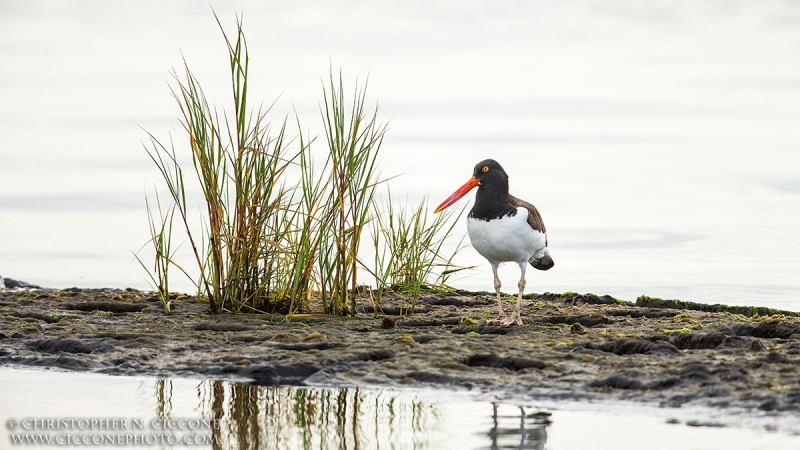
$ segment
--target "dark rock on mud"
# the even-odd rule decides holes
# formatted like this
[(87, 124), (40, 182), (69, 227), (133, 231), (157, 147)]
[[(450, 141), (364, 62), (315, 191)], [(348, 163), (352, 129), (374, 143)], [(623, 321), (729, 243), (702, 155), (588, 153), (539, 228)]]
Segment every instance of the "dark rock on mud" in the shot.
[(667, 342), (659, 341), (654, 342), (644, 339), (638, 338), (634, 339), (628, 338), (620, 338), (596, 344), (588, 341), (583, 347), (587, 349), (594, 349), (619, 355), (644, 354), (662, 354), (666, 355), (671, 354), (676, 355), (682, 353), (675, 346)]
[(171, 314), (166, 314), (153, 293), (128, 290), (70, 288), (66, 290), (20, 289), (0, 291), (0, 365), (44, 367), (120, 375), (181, 376), (229, 379), (258, 384), (356, 385), (371, 386), (400, 385), (431, 386), (478, 391), (498, 396), (634, 400), (675, 408), (690, 405), (745, 409), (771, 414), (797, 414), (800, 410), (800, 319), (795, 313), (764, 308), (731, 307), (640, 297), (636, 304), (596, 294), (527, 294), (521, 305), (524, 326), (499, 326), (494, 293), (465, 293), (420, 296), (416, 302), (409, 296), (385, 297), (378, 306), (367, 297), (357, 299), (359, 316), (351, 318), (333, 317), (311, 312), (290, 317), (234, 313), (208, 314), (208, 305), (184, 295), (174, 296)]
[(0, 278), (0, 287), (4, 286), (5, 288), (10, 289), (28, 288), (31, 289), (41, 289), (40, 286), (29, 283), (22, 281), (9, 278)]
[(735, 314), (739, 314), (747, 317), (758, 316), (768, 316), (777, 314), (786, 316), (795, 317), (799, 316), (797, 312), (787, 311), (764, 307), (732, 306), (721, 304), (715, 304), (711, 305), (699, 303), (677, 300), (666, 300), (658, 298), (645, 296), (641, 296), (637, 298), (635, 305), (641, 307), (661, 308), (684, 309), (708, 312), (718, 312)]
[(122, 313), (139, 312), (151, 305), (147, 304), (137, 304), (121, 302), (101, 301), (93, 301), (81, 303), (64, 305), (64, 309), (89, 312), (96, 311), (101, 311), (115, 313)]
[[(217, 369), (220, 375), (227, 373), (232, 373), (252, 379), (257, 384), (261, 385), (274, 386), (287, 384), (292, 385), (298, 384), (320, 370), (319, 366), (313, 363), (301, 362), (288, 365), (249, 365), (243, 370), (236, 366), (225, 366)], [(213, 375), (214, 370), (208, 373)]]
[(681, 333), (670, 341), (676, 348), (681, 350), (690, 349), (711, 349), (716, 348), (724, 343), (729, 337), (722, 333), (717, 332), (713, 333)]
[(235, 332), (246, 331), (256, 329), (252, 327), (234, 324), (222, 324), (211, 322), (204, 322), (198, 324), (193, 327), (195, 331), (201, 331), (228, 332)]
[(56, 338), (54, 339), (36, 340), (30, 341), (25, 344), (29, 349), (42, 353), (57, 354), (62, 352), (75, 354), (78, 353), (100, 353), (112, 350), (113, 346), (100, 342), (83, 342), (78, 340), (66, 338)]
[(544, 369), (546, 365), (543, 361), (524, 358), (502, 357), (490, 352), (489, 354), (478, 354), (470, 356), (465, 363), (469, 367), (478, 367), (505, 368), (513, 371), (517, 371), (528, 368)]
[(757, 323), (758, 324), (740, 323), (732, 324), (730, 328), (733, 333), (739, 336), (751, 336), (759, 338), (774, 338), (787, 339), (795, 335), (800, 336), (800, 323), (796, 322), (789, 322), (778, 320), (770, 320)]
[[(570, 292), (561, 294), (547, 293), (536, 296), (546, 301), (557, 302), (567, 305), (598, 304), (603, 305), (624, 305), (631, 306), (634, 304), (613, 297), (608, 295), (599, 296), (591, 293), (587, 294), (581, 294)], [(528, 298), (533, 298), (535, 294), (526, 296)]]
[(664, 309), (650, 308), (643, 308), (631, 309), (632, 308), (609, 309), (605, 311), (605, 314), (609, 316), (624, 316), (634, 318), (642, 318), (640, 317), (652, 318), (673, 317), (681, 313), (680, 311)]
[(598, 387), (620, 389), (630, 389), (641, 390), (646, 389), (645, 385), (641, 382), (624, 374), (616, 374), (604, 378), (593, 380), (587, 386), (598, 388)]
[(474, 335), (504, 335), (518, 331), (515, 327), (500, 326), (494, 325), (481, 325), (479, 326), (460, 326), (454, 327), (450, 332), (454, 334), (468, 334), (472, 333)]
[(571, 325), (576, 323), (582, 325), (582, 326), (591, 328), (600, 325), (606, 325), (612, 322), (608, 317), (601, 315), (584, 315), (576, 316), (564, 315), (562, 316), (554, 316), (546, 317), (536, 320), (541, 323), (560, 324), (567, 324)]

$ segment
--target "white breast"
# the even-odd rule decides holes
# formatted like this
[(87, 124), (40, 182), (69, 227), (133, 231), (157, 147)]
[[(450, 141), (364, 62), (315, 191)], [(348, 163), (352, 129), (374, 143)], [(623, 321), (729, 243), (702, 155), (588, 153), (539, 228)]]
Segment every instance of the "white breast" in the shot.
[(467, 218), (467, 228), (472, 246), (483, 256), (492, 263), (508, 262), (513, 261), (519, 263), (524, 263), (534, 256), (539, 259), (544, 253), (546, 246), (546, 234), (533, 229), (527, 222), (528, 210), (518, 206), (516, 215), (485, 221), (472, 218)]

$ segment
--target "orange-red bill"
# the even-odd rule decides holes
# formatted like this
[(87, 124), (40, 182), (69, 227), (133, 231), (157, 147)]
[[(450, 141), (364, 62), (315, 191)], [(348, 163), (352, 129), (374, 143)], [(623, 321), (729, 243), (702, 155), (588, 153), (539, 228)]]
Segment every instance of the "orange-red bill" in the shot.
[(457, 190), (449, 197), (444, 201), (435, 209), (434, 213), (440, 212), (448, 207), (457, 201), (466, 194), (474, 188), (480, 184), (480, 180), (474, 177), (473, 176), (470, 180)]

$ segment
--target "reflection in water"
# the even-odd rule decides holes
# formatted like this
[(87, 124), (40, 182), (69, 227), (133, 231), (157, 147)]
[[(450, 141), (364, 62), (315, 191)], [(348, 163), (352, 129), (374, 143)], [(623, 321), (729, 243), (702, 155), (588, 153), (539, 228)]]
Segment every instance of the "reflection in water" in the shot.
[(168, 379), (157, 379), (155, 385), (156, 409), (156, 418), (163, 419), (170, 417), (172, 410), (172, 381)]
[(492, 427), (488, 434), (491, 441), (491, 446), (481, 448), (500, 449), (526, 449), (543, 450), (547, 436), (546, 428), (551, 423), (550, 419), (551, 413), (547, 412), (539, 412), (527, 414), (523, 406), (513, 407), (519, 410), (519, 415), (498, 415), (499, 404), (493, 402)]
[(291, 448), (398, 448), (427, 446), (426, 438), (430, 430), (435, 430), (439, 424), (436, 404), (353, 388), (325, 388), (271, 387), (240, 385), (217, 381), (209, 381), (200, 383), (198, 390), (204, 417), (220, 420), (220, 427), (215, 432), (219, 448), (256, 449)]
[[(212, 431), (216, 449), (231, 449), (250, 450), (306, 448), (363, 449), (452, 448), (453, 428), (462, 437), (470, 441), (466, 448), (517, 449), (544, 449), (551, 414), (546, 412), (529, 413), (522, 407), (493, 403), (491, 417), (488, 408), (454, 408), (434, 400), (420, 399), (411, 392), (368, 390), (356, 388), (317, 388), (252, 386), (219, 381), (201, 381), (197, 387), (198, 410), (203, 418), (219, 420), (219, 426)], [(172, 410), (172, 383), (168, 379), (155, 382), (156, 413), (160, 419), (169, 417)], [(476, 412), (483, 417), (470, 417), (470, 412)]]
[[(221, 416), (221, 429), (216, 435), (223, 440), (217, 445), (171, 445), (146, 447), (154, 450), (230, 448), (234, 449), (321, 448), (344, 449), (439, 449), (538, 448), (620, 450), (649, 448), (674, 449), (691, 448), (800, 449), (798, 415), (729, 414), (721, 410), (682, 408), (665, 410), (631, 403), (626, 406), (599, 402), (561, 403), (558, 412), (553, 414), (553, 425), (548, 425), (549, 415), (527, 407), (522, 409), (509, 403), (494, 405), (467, 395), (440, 389), (414, 390), (337, 389), (233, 386), (227, 382), (211, 382), (180, 378), (161, 380), (146, 378), (0, 367), (0, 424), (8, 425), (8, 420), (26, 418), (124, 418), (144, 421), (144, 434), (160, 434), (160, 430), (152, 429), (150, 422), (163, 413), (163, 419), (208, 419)], [(666, 423), (667, 416), (685, 423), (692, 419), (708, 421), (711, 416), (731, 426), (724, 428), (694, 427)], [(10, 430), (4, 427), (0, 434), (0, 448), (55, 448), (51, 446), (22, 445), (10, 446)], [(81, 448), (116, 449), (120, 446), (84, 446)], [(210, 432), (203, 428), (196, 434), (210, 438)], [(53, 430), (53, 434), (63, 434), (65, 430)], [(782, 431), (764, 431), (777, 427)], [(590, 408), (582, 411), (573, 408)]]

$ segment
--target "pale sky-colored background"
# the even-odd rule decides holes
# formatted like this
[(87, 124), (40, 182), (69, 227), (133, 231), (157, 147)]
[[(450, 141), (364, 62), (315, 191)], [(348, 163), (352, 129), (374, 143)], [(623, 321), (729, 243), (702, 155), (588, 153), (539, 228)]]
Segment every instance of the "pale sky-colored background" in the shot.
[[(455, 2), (393, 1), (371, 2), (211, 2), (226, 29), (233, 32), (235, 13), (242, 11), (251, 54), (252, 98), (269, 104), (277, 98), (276, 121), (295, 109), (312, 134), (319, 131), (320, 82), (331, 66), (342, 69), (349, 83), (369, 77), (370, 102), (380, 102), (380, 116), (391, 124), (380, 158), (383, 175), (404, 175), (392, 181), (393, 193), (417, 203), (427, 191), (435, 205), (468, 179), (474, 163), (490, 156), (503, 164), (511, 178), (512, 193), (537, 205), (546, 221), (555, 269), (530, 273), (527, 290), (596, 292), (632, 300), (640, 294), (714, 303), (753, 304), (800, 310), (800, 4), (792, 1), (709, 1), (639, 2), (618, 0), (600, 3), (584, 1)], [(144, 273), (131, 256), (148, 238), (143, 196), (159, 178), (143, 149), (144, 129), (180, 142), (179, 112), (169, 94), (170, 70), (185, 58), (219, 106), (229, 101), (225, 47), (208, 4), (190, 2), (0, 1), (0, 275), (52, 287), (148, 287)], [(492, 288), (490, 266), (469, 247), (459, 254), (458, 263), (481, 266), (471, 276), (453, 281), (460, 288), (486, 291)], [(513, 264), (500, 270), (505, 290), (514, 292), (519, 270)], [(173, 287), (190, 292), (190, 283), (175, 279)]]

